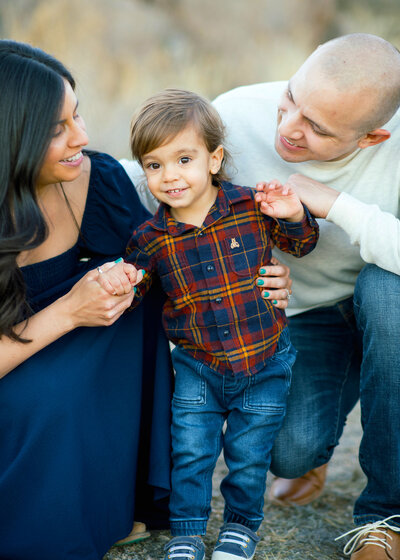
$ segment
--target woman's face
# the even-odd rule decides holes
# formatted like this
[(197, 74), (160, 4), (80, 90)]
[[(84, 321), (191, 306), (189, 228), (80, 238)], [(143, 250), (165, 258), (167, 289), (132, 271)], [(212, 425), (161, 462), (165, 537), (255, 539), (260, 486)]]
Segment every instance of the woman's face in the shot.
[(56, 183), (72, 181), (80, 175), (83, 161), (82, 148), (88, 144), (88, 137), (86, 133), (85, 124), (83, 120), (77, 112), (77, 98), (69, 82), (65, 80), (65, 97), (61, 113), (59, 119), (55, 125), (54, 133), (46, 155), (40, 173), (37, 188)]

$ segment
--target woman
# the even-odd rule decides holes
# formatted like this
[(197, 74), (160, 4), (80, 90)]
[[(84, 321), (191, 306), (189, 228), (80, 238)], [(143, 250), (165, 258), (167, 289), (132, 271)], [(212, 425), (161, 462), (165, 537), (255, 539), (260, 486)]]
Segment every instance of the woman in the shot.
[(97, 282), (98, 274), (122, 254), (132, 230), (148, 217), (122, 167), (108, 155), (81, 152), (88, 141), (83, 120), (78, 113), (72, 75), (56, 60), (39, 49), (4, 39), (0, 44), (0, 141), (1, 147), (0, 188), (0, 558), (23, 560), (100, 560), (112, 544), (129, 534), (134, 519), (162, 524), (151, 503), (167, 494), (169, 483), (169, 403), (171, 376), (168, 348), (159, 322), (160, 295), (154, 292), (147, 300), (147, 306), (121, 316), (131, 303), (133, 294), (108, 296)]

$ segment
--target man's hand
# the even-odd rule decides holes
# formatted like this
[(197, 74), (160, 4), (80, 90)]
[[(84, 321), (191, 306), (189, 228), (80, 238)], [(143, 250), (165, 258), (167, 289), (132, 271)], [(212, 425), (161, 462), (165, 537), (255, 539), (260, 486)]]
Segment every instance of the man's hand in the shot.
[(291, 292), (292, 281), (289, 275), (290, 271), (289, 267), (282, 264), (273, 256), (271, 260), (272, 265), (266, 266), (259, 269), (260, 276), (256, 278), (256, 283), (260, 288), (262, 292), (262, 297), (265, 299), (271, 300), (274, 306), (281, 309), (285, 309), (287, 308)]
[(292, 188), (296, 192), (300, 199), (314, 216), (318, 218), (326, 218), (330, 210), (340, 193), (332, 188), (300, 174), (292, 174), (285, 185)]

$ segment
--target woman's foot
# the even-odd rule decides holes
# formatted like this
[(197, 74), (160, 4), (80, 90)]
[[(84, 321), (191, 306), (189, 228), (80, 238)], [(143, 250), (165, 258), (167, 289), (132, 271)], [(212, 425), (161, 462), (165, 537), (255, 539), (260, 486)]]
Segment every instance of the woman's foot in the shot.
[(146, 525), (141, 522), (134, 522), (133, 528), (131, 532), (130, 532), (128, 536), (116, 542), (113, 546), (122, 546), (132, 544), (141, 541), (150, 537), (152, 535), (146, 529)]

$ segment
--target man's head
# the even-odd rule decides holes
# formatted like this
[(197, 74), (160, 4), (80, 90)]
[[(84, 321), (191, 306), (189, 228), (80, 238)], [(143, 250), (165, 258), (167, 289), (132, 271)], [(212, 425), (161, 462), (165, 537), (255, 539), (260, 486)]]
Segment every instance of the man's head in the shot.
[(395, 47), (383, 39), (370, 34), (353, 34), (334, 39), (320, 46), (305, 62), (291, 79), (278, 107), (278, 122), (275, 146), (279, 155), (286, 161), (297, 162), (312, 160), (323, 161), (335, 161), (345, 157), (359, 148), (365, 148), (382, 142), (390, 137), (390, 133), (382, 127), (389, 121), (400, 105), (400, 53)]

